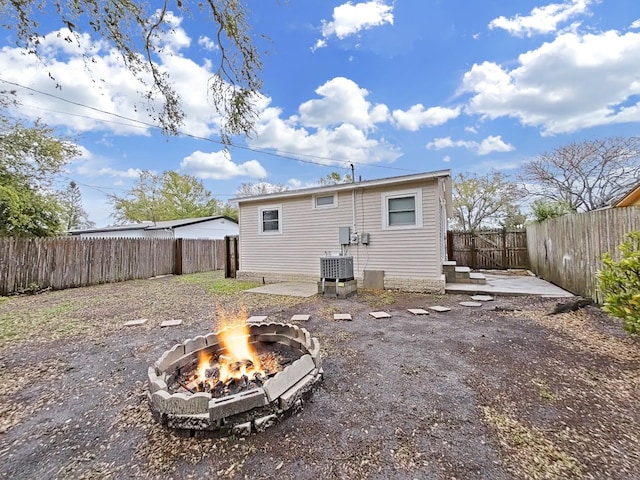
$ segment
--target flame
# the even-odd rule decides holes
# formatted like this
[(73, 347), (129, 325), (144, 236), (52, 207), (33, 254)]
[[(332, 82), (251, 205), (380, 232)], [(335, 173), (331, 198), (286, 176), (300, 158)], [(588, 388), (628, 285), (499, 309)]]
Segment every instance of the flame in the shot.
[[(219, 381), (225, 384), (232, 379), (240, 379), (245, 375), (252, 376), (256, 373), (264, 374), (259, 357), (249, 340), (250, 336), (250, 329), (246, 321), (246, 312), (243, 307), (236, 311), (231, 311), (218, 306), (217, 312), (220, 326), (218, 337), (222, 353), (217, 358), (216, 364), (212, 365), (212, 356), (200, 355), (197, 371), (197, 383), (205, 382), (212, 386)], [(207, 378), (207, 371), (215, 367), (219, 368), (217, 378)]]

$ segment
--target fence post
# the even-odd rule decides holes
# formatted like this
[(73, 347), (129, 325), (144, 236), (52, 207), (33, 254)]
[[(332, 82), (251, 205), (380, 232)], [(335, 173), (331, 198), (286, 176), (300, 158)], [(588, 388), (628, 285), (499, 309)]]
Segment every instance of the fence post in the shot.
[(502, 233), (502, 266), (503, 270), (508, 268), (507, 259), (507, 232), (506, 228), (503, 228)]
[(476, 239), (475, 232), (472, 231), (470, 234), (471, 234), (471, 263), (470, 267), (473, 269), (477, 269), (477, 254)]
[(174, 275), (182, 275), (183, 271), (183, 264), (182, 260), (183, 248), (183, 242), (182, 238), (178, 238), (174, 240), (174, 254), (175, 262)]
[(452, 261), (453, 259), (453, 253), (454, 245), (453, 232), (449, 231), (447, 231), (447, 260)]

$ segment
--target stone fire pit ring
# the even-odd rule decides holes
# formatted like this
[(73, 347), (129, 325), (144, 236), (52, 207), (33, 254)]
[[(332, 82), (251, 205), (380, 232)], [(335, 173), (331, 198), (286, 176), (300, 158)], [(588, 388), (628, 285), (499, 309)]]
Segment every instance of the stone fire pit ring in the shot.
[(214, 399), (210, 393), (202, 392), (195, 393), (185, 392), (172, 393), (169, 387), (184, 368), (192, 368), (199, 355), (220, 352), (219, 333), (235, 329), (243, 333), (245, 326), (228, 327), (218, 332), (192, 338), (174, 346), (163, 354), (148, 370), (148, 400), (153, 415), (163, 424), (171, 428), (189, 430), (192, 436), (197, 431), (216, 431), (222, 434), (248, 435), (253, 432), (260, 432), (274, 424), (286, 414), (300, 409), (323, 378), (320, 349), (318, 339), (310, 336), (307, 330), (296, 325), (280, 323), (249, 324), (249, 342), (256, 344), (268, 344), (277, 343), (291, 348), (299, 357), (281, 371), (265, 381), (263, 386)]

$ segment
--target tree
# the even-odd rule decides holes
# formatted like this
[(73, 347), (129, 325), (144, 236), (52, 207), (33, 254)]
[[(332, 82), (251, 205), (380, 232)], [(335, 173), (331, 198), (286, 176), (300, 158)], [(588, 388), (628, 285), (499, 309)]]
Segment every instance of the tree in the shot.
[(221, 207), (219, 201), (212, 197), (212, 193), (205, 189), (203, 183), (195, 177), (187, 175), (181, 175), (174, 171), (166, 171), (160, 174), (147, 171), (143, 171), (131, 190), (123, 196), (111, 195), (109, 199), (115, 210), (113, 216), (118, 223), (149, 221), (161, 221), (211, 216), (218, 214)]
[(523, 166), (523, 182), (530, 185), (527, 190), (533, 195), (566, 205), (570, 211), (589, 211), (606, 206), (614, 199), (637, 183), (640, 176), (640, 138), (611, 137), (601, 140), (574, 142), (543, 154)]
[[(49, 22), (57, 21), (65, 35), (64, 40), (82, 49), (84, 44), (81, 35), (85, 34), (105, 40), (118, 50), (127, 68), (141, 84), (152, 114), (166, 133), (176, 134), (184, 116), (179, 96), (173, 87), (170, 75), (157, 62), (165, 46), (161, 37), (172, 30), (170, 11), (171, 7), (187, 16), (208, 17), (211, 22), (211, 35), (219, 42), (220, 58), (216, 73), (208, 82), (209, 96), (214, 106), (224, 117), (221, 133), (224, 141), (229, 141), (230, 135), (245, 134), (251, 132), (256, 116), (255, 94), (263, 87), (259, 74), (262, 67), (260, 56), (251, 36), (244, 2), (236, 0), (220, 0), (201, 2), (183, 0), (152, 2), (79, 0), (64, 2), (52, 2), (55, 7), (48, 8)], [(16, 44), (46, 63), (46, 53), (41, 50), (42, 36), (39, 32), (38, 11), (44, 10), (48, 2), (41, 0), (23, 0), (19, 1), (0, 1), (0, 14), (2, 26), (14, 33)], [(150, 104), (159, 96), (163, 106), (160, 112), (154, 112)], [(87, 68), (92, 69), (91, 51), (83, 52)]]
[(263, 181), (252, 183), (246, 182), (241, 184), (240, 188), (235, 192), (237, 197), (243, 197), (260, 195), (272, 193), (276, 193), (289, 190), (288, 186), (281, 184), (273, 184)]
[(523, 196), (520, 188), (514, 183), (507, 181), (505, 176), (497, 171), (482, 176), (460, 173), (456, 177), (453, 183), (453, 202), (454, 216), (459, 228), (465, 231), (475, 231), (483, 227), (495, 227), (503, 224), (518, 211), (516, 202)]
[(334, 185), (342, 183), (352, 183), (353, 179), (351, 174), (347, 174), (343, 176), (341, 173), (334, 171), (319, 179), (319, 184), (323, 186), (328, 185)]
[(71, 181), (67, 188), (60, 196), (61, 214), (61, 223), (64, 230), (67, 231), (74, 229), (79, 229), (95, 227), (95, 223), (89, 220), (87, 212), (83, 208), (80, 189), (74, 181)]
[(544, 199), (538, 198), (532, 202), (531, 206), (535, 222), (541, 222), (550, 219), (559, 217), (572, 212), (569, 206), (566, 202), (554, 202)]
[(621, 259), (616, 262), (608, 252), (603, 255), (603, 269), (597, 273), (598, 285), (604, 297), (603, 310), (618, 318), (623, 320), (625, 329), (631, 334), (640, 334), (640, 231), (633, 231), (626, 235), (625, 241), (619, 247)]
[(78, 154), (78, 147), (67, 141), (56, 138), (51, 129), (38, 123), (30, 127), (15, 122), (11, 123), (5, 118), (4, 127), (0, 134), (0, 236), (50, 236), (58, 234), (61, 230), (60, 215), (60, 205), (51, 187), (56, 175), (60, 173), (70, 158)]

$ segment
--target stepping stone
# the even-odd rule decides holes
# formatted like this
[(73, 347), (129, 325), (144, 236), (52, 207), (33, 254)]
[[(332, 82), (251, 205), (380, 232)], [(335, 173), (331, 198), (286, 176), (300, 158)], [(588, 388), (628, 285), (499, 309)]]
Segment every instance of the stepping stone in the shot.
[(428, 307), (428, 308), (437, 312), (446, 312), (451, 310), (452, 309), (448, 307), (438, 306), (430, 306), (432, 307)]
[(483, 304), (481, 302), (477, 302), (463, 301), (464, 302), (459, 302), (460, 305), (467, 307), (481, 307)]
[(147, 322), (149, 320), (147, 319), (137, 319), (135, 320), (131, 320), (124, 323), (124, 326), (134, 326), (141, 325)]
[(488, 301), (492, 301), (495, 299), (491, 296), (487, 295), (473, 295), (475, 296), (471, 296), (471, 299), (475, 301), (485, 302)]
[(408, 309), (408, 311), (414, 315), (430, 315), (428, 314), (430, 313), (423, 309)]
[(391, 316), (389, 313), (382, 311), (377, 311), (375, 312), (370, 312), (369, 315), (377, 319), (386, 318), (391, 318)]
[(334, 314), (334, 320), (346, 320), (351, 321), (352, 319), (351, 314), (347, 314)]
[(247, 323), (259, 323), (263, 322), (267, 320), (268, 316), (252, 316), (247, 319)]
[(293, 321), (308, 321), (310, 317), (310, 315), (304, 314), (295, 314), (297, 315), (293, 315), (290, 320)]
[(177, 326), (181, 324), (182, 322), (182, 320), (165, 320), (167, 321), (163, 321), (160, 326), (162, 328), (166, 327)]

